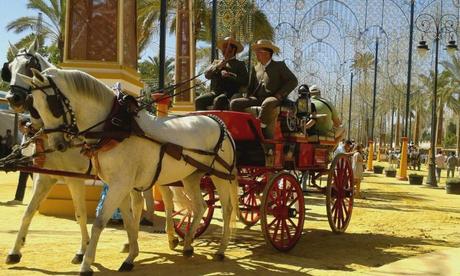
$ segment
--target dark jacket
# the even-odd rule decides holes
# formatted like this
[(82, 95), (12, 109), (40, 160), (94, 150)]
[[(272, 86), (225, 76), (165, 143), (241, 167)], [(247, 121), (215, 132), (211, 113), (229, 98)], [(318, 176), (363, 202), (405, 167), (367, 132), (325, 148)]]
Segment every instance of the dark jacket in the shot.
[[(205, 72), (205, 77), (211, 80), (211, 90), (217, 94), (215, 95), (226, 94), (227, 98), (231, 98), (234, 94), (239, 93), (243, 86), (247, 85), (249, 76), (244, 62), (234, 58), (229, 60), (226, 64), (224, 68), (218, 70), (217, 66), (220, 62), (220, 60), (214, 62)], [(235, 76), (227, 77), (222, 77), (221, 73), (222, 69), (235, 74)]]
[(298, 81), (296, 77), (283, 61), (276, 61), (272, 60), (265, 69), (261, 63), (252, 68), (252, 73), (250, 82), (248, 88), (248, 96), (256, 96), (260, 101), (270, 96), (274, 96), (282, 99), (286, 98), (289, 93), (294, 90), (298, 83)]

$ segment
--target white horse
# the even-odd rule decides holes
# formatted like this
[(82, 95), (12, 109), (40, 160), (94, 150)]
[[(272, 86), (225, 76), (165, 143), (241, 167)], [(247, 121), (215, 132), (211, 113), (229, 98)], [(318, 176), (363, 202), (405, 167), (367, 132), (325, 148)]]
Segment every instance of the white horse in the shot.
[[(39, 206), (54, 184), (59, 181), (66, 183), (70, 191), (75, 209), (75, 218), (80, 227), (81, 233), (81, 242), (80, 247), (72, 260), (72, 263), (81, 263), (89, 241), (88, 231), (86, 226), (87, 222), (87, 214), (85, 200), (84, 180), (75, 178), (43, 174), (34, 174), (34, 189), (32, 197), (22, 218), (21, 225), (16, 238), (15, 244), (7, 256), (6, 263), (11, 264), (20, 262), (22, 256), (21, 249), (25, 245), (26, 238), (31, 221)], [(55, 67), (35, 51), (38, 44), (34, 43), (27, 49), (18, 50), (11, 44), (12, 55), (16, 58), (7, 66), (11, 73), (11, 78), (10, 83), (15, 92), (26, 92), (27, 88), (21, 91), (21, 88), (30, 87), (19, 78), (16, 78), (16, 73), (21, 73), (26, 74), (32, 64), (43, 69)], [(75, 172), (84, 173), (87, 171), (90, 164), (88, 159), (80, 154), (80, 148), (72, 148), (65, 152), (55, 152), (47, 154), (44, 164), (44, 168), (49, 169), (57, 169)], [(38, 129), (41, 125), (41, 121), (32, 119), (33, 125)], [(13, 109), (18, 112), (24, 111), (24, 107), (11, 105)], [(24, 97), (28, 95), (19, 93), (16, 99)], [(13, 96), (11, 92), (7, 97), (12, 100)], [(44, 138), (45, 149), (48, 141)]]
[[(229, 242), (231, 227), (235, 219), (238, 205), (235, 160), (235, 147), (230, 135), (224, 135), (220, 124), (211, 118), (204, 116), (195, 116), (158, 118), (141, 109), (135, 120), (149, 139), (143, 136), (133, 135), (120, 142), (116, 147), (108, 151), (101, 151), (93, 158), (93, 162), (98, 165), (98, 176), (111, 186), (101, 213), (94, 222), (90, 241), (81, 266), (81, 274), (92, 274), (91, 265), (94, 261), (98, 239), (111, 214), (120, 203), (127, 200), (129, 192), (135, 189), (145, 189), (154, 183), (161, 186), (178, 181), (182, 181), (186, 192), (192, 201), (201, 204), (193, 204), (194, 219), (192, 223), (190, 232), (186, 233), (184, 241), (184, 254), (189, 255), (193, 253), (191, 242), (206, 206), (201, 194), (199, 184), (201, 178), (204, 174), (203, 169), (209, 172), (219, 194), (222, 207), (224, 225), (221, 243), (216, 253), (217, 258), (222, 259)], [(34, 74), (33, 78), (18, 74), (28, 85), (35, 87), (32, 91), (34, 106), (38, 111), (48, 132), (51, 148), (65, 150), (68, 143), (66, 136), (60, 130), (71, 127), (63, 122), (75, 122), (80, 132), (92, 127), (109, 117), (115, 97), (114, 92), (98, 80), (83, 72), (70, 70), (53, 69), (44, 71), (45, 76), (36, 70), (32, 70)], [(132, 270), (134, 260), (138, 253), (137, 232), (127, 227), (130, 244), (130, 253), (121, 266)], [(59, 95), (64, 100), (60, 102), (62, 108), (67, 111), (62, 117), (54, 112), (55, 104), (51, 104), (47, 97)], [(166, 145), (180, 145), (179, 156), (172, 154), (165, 154)], [(169, 237), (174, 231), (168, 221), (167, 229)], [(166, 206), (167, 217), (171, 216), (172, 206)], [(97, 126), (91, 131), (101, 131), (103, 127)], [(166, 193), (165, 204), (172, 201)], [(97, 141), (86, 139), (89, 145)], [(162, 173), (157, 174), (160, 168)], [(55, 82), (54, 87), (50, 81)]]
[[(14, 245), (7, 256), (6, 263), (11, 264), (20, 262), (22, 255), (20, 251), (25, 242), (26, 236), (32, 219), (40, 204), (46, 196), (54, 184), (59, 181), (67, 184), (71, 194), (75, 211), (75, 217), (81, 229), (81, 246), (72, 260), (72, 263), (77, 264), (81, 263), (89, 241), (88, 231), (86, 226), (87, 222), (87, 215), (85, 199), (85, 186), (83, 179), (44, 174), (34, 174), (34, 191), (30, 202), (23, 216), (20, 228)], [(23, 49), (19, 50), (11, 45), (12, 54), (16, 57), (8, 64), (8, 69), (11, 79), (9, 80), (11, 88), (10, 92), (7, 96), (11, 108), (17, 112), (22, 112), (29, 108), (25, 106), (30, 87), (27, 83), (22, 82), (22, 79), (16, 77), (16, 73), (28, 74), (32, 75), (31, 68), (43, 70), (55, 67), (44, 58), (37, 52), (38, 46), (37, 41), (34, 41), (28, 49)], [(90, 165), (90, 159), (80, 154), (81, 148), (72, 148), (65, 152), (57, 152), (47, 153), (44, 168), (53, 170), (54, 169), (71, 172), (86, 173)], [(139, 221), (141, 216), (143, 202), (138, 192), (132, 192), (132, 206), (124, 207), (119, 208), (125, 216), (130, 215), (130, 207), (137, 212), (134, 221)], [(32, 115), (31, 120), (35, 129), (41, 128), (43, 122), (39, 119), (34, 119)], [(129, 248), (129, 243), (125, 243), (122, 248), (122, 252), (128, 252)], [(46, 137), (43, 140), (45, 144), (45, 150), (49, 148)]]

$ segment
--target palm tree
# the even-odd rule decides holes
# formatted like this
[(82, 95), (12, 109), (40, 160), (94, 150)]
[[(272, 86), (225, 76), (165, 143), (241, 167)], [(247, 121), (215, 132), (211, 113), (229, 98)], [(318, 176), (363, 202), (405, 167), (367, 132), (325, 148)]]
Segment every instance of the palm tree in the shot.
[[(141, 80), (154, 89), (156, 89), (158, 85), (158, 80), (160, 65), (160, 61), (158, 56), (153, 57), (153, 59), (150, 55), (147, 59), (139, 63), (139, 71), (141, 76)], [(165, 62), (165, 82), (167, 86), (173, 83), (174, 74), (175, 66), (173, 58), (168, 58)]]
[[(66, 6), (66, 0), (50, 0), (46, 1), (42, 0), (29, 0), (27, 6), (27, 7), (43, 14), (45, 18), (41, 24), (40, 34), (44, 40), (50, 40), (57, 49), (58, 51), (58, 58), (61, 63), (63, 59), (64, 43), (65, 16)], [(8, 31), (13, 31), (16, 33), (23, 33), (29, 31), (35, 32), (39, 19), (38, 17), (25, 16), (12, 21), (6, 27)], [(25, 43), (30, 44), (32, 38), (29, 34), (21, 43)]]
[[(456, 113), (457, 117), (457, 154), (460, 154), (460, 91), (453, 89), (452, 93), (447, 101), (447, 105)], [(456, 56), (452, 56), (450, 61), (445, 61), (441, 63), (444, 67), (450, 74), (451, 86), (457, 88), (460, 83), (460, 60)]]

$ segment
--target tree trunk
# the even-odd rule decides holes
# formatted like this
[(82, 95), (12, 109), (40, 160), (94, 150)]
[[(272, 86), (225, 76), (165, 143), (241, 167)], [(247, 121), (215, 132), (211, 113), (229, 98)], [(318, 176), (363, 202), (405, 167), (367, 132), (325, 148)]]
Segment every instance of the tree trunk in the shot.
[(456, 131), (457, 141), (457, 157), (460, 156), (460, 111), (457, 115), (458, 119), (457, 117), (457, 127)]
[(401, 110), (400, 103), (400, 98), (398, 101), (397, 113), (396, 120), (397, 120), (396, 125), (396, 129), (395, 138), (396, 136), (395, 144), (395, 148), (399, 147), (400, 145), (400, 134), (401, 124), (400, 120), (401, 114), (400, 115)]
[(413, 134), (413, 138), (415, 145), (418, 145), (419, 141), (420, 131), (420, 111), (418, 107), (417, 108), (415, 122), (414, 130)]
[(438, 147), (442, 147), (443, 143), (443, 131), (444, 109), (444, 103), (442, 99), (440, 99), (439, 106), (439, 110), (437, 118), (437, 122), (436, 141), (436, 146)]

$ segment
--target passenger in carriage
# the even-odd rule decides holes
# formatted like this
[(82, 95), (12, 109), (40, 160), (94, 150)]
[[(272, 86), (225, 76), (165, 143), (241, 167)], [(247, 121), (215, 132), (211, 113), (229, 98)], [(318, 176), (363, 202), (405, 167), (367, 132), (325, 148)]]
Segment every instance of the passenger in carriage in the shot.
[(225, 39), (218, 41), (217, 46), (222, 52), (224, 59), (222, 60), (216, 60), (205, 72), (205, 77), (211, 80), (211, 92), (201, 95), (195, 99), (195, 106), (196, 110), (207, 110), (210, 105), (212, 109), (223, 110), (228, 110), (230, 101), (232, 98), (241, 97), (241, 91), (247, 84), (249, 78), (245, 63), (237, 59), (236, 58), (236, 54), (241, 52), (244, 47), (240, 42), (230, 37), (226, 37)]
[(316, 85), (312, 85), (310, 88), (311, 102), (315, 105), (318, 116), (316, 122), (314, 126), (310, 128), (310, 132), (313, 134), (334, 136), (336, 140), (340, 140), (343, 135), (345, 130), (342, 126), (341, 120), (333, 104), (329, 101), (321, 96), (321, 91)]
[(232, 100), (230, 104), (230, 109), (236, 111), (244, 111), (248, 108), (254, 106), (262, 106), (258, 117), (261, 121), (261, 125), (267, 138), (272, 138), (274, 133), (275, 124), (278, 113), (278, 107), (291, 91), (295, 89), (298, 84), (297, 78), (286, 65), (283, 61), (273, 61), (272, 57), (274, 53), (277, 53), (281, 50), (269, 40), (260, 40), (251, 47), (256, 54), (257, 59), (259, 63), (252, 68), (251, 77), (248, 87), (248, 92), (246, 97)]

